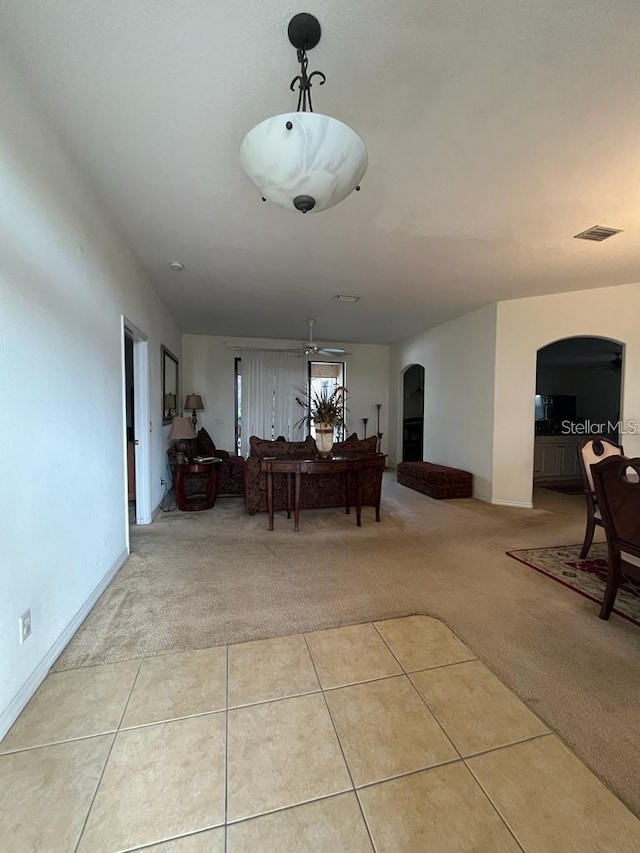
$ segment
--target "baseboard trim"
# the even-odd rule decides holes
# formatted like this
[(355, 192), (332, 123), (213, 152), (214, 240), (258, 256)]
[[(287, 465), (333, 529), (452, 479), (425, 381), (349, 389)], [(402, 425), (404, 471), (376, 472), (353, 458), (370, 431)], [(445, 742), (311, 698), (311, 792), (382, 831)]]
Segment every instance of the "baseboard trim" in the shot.
[(66, 627), (35, 668), (13, 698), (0, 714), (0, 740), (4, 737), (46, 676), (50, 668), (61, 653), (96, 602), (128, 557), (128, 551), (124, 550), (119, 556)]
[(534, 504), (530, 501), (514, 501), (498, 499), (492, 499), (491, 502), (494, 505), (510, 507), (532, 509)]

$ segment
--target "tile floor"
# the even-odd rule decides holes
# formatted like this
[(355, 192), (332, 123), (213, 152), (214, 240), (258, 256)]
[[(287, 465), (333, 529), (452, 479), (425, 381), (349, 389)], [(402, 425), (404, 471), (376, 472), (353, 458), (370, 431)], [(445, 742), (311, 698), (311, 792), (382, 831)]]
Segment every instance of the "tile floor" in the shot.
[(296, 851), (334, 853), (488, 852), (623, 853), (640, 850), (640, 821), (505, 687), (443, 623), (428, 617), (412, 617), (50, 674), (0, 745), (0, 848), (5, 852), (111, 853), (141, 849), (162, 853), (243, 853)]

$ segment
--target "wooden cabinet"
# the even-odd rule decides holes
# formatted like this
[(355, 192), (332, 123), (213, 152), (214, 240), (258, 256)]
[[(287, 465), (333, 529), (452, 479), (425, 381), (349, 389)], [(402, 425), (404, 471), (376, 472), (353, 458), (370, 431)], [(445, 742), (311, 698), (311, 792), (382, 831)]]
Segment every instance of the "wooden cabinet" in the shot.
[(580, 479), (580, 473), (578, 462), (577, 449), (580, 442), (580, 437), (574, 436), (536, 436), (534, 446), (534, 479)]

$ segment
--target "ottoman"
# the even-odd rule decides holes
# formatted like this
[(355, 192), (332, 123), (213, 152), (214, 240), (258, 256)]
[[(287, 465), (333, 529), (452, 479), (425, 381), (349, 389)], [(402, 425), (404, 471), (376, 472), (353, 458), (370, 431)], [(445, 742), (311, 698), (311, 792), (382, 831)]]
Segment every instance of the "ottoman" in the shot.
[(472, 474), (456, 468), (440, 465), (424, 461), (417, 461), (413, 462), (402, 462), (397, 464), (397, 482), (401, 484), (437, 499), (467, 498), (472, 496)]

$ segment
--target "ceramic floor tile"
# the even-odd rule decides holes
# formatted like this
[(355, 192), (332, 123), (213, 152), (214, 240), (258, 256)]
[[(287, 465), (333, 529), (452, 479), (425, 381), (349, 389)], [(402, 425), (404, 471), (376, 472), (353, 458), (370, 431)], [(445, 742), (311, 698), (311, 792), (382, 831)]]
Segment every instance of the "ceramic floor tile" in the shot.
[(462, 762), (458, 762), (361, 789), (357, 792), (378, 853), (474, 853), (516, 853), (520, 848), (493, 807)]
[(120, 732), (117, 736), (78, 848), (79, 853), (108, 853), (162, 841), (191, 832), (220, 825), (224, 822), (225, 774), (225, 712), (178, 720)]
[(468, 759), (468, 765), (527, 853), (636, 853), (640, 848), (640, 822), (553, 734)]
[(225, 831), (224, 826), (216, 829), (210, 830), (145, 847), (140, 853), (225, 853)]
[(455, 759), (458, 755), (433, 716), (407, 677), (403, 676), (332, 690), (325, 694), (355, 786), (360, 786)]
[(281, 853), (288, 850), (303, 853), (373, 853), (367, 830), (355, 794), (351, 792), (323, 799), (232, 825), (228, 828), (227, 853)]
[(378, 630), (406, 671), (413, 671), (475, 659), (476, 655), (457, 638), (443, 622), (428, 616), (412, 616), (373, 623)]
[(1, 743), (0, 752), (53, 743), (75, 738), (111, 732), (117, 729), (139, 667), (140, 661), (125, 662), (52, 673), (47, 676)]
[(230, 707), (292, 696), (318, 691), (320, 687), (304, 637), (299, 635), (263, 640), (229, 646), (229, 703)]
[(37, 851), (43, 853), (67, 853), (74, 850), (107, 758), (114, 736), (104, 735), (0, 756), (0, 774), (2, 793), (0, 797), (0, 849), (7, 851)]
[(186, 652), (144, 659), (123, 719), (122, 727), (127, 727), (226, 709), (226, 682), (227, 654), (226, 645), (213, 648)]
[(403, 671), (371, 623), (308, 633), (306, 636), (321, 684), (324, 689), (362, 682), (399, 674)]
[(238, 820), (344, 791), (351, 788), (348, 772), (322, 694), (311, 694), (263, 704), (230, 710), (228, 725), (228, 820)]
[(425, 698), (433, 712), (460, 753), (465, 756), (523, 740), (548, 732), (548, 728), (479, 660), (412, 673), (411, 679)]

